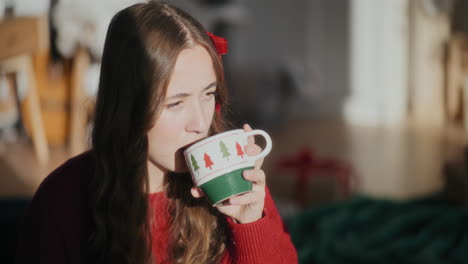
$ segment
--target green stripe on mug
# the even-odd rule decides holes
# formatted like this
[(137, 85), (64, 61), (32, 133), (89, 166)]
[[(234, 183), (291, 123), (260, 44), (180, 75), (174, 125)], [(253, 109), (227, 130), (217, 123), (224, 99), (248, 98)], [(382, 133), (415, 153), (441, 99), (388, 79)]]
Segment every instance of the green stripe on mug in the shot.
[(248, 192), (252, 190), (252, 182), (247, 181), (243, 178), (242, 173), (245, 170), (249, 170), (254, 168), (252, 167), (248, 167), (239, 169), (229, 173), (225, 174), (203, 184), (204, 185), (199, 186), (205, 194), (213, 206), (217, 206), (229, 198), (233, 196)]

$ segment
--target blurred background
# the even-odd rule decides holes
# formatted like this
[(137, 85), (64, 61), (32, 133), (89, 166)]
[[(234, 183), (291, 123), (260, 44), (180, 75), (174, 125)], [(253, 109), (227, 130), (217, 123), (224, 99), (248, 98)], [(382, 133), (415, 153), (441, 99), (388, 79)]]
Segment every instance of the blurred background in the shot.
[[(231, 102), (230, 118), (236, 127), (248, 122), (252, 127), (263, 129), (272, 135), (274, 146), (263, 167), (267, 175), (267, 182), (280, 211), (289, 227), (302, 263), (409, 263), (468, 263), (468, 230), (466, 209), (468, 205), (468, 156), (465, 152), (468, 126), (468, 0), (169, 0), (202, 22), (209, 31), (229, 40), (229, 53), (223, 57)], [(119, 10), (140, 0), (0, 0), (0, 227), (5, 234), (3, 260), (11, 257), (24, 210), (41, 181), (55, 168), (71, 157), (87, 150), (91, 110), (98, 83), (101, 53), (109, 20)]]

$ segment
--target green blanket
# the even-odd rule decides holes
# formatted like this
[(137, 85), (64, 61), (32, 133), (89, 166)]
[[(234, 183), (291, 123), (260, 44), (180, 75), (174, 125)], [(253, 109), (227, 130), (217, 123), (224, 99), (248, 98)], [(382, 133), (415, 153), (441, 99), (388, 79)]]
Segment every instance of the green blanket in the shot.
[(424, 199), (406, 202), (395, 202), (359, 196), (348, 201), (316, 209), (311, 209), (301, 214), (289, 222), (288, 226), (294, 243), (298, 251), (300, 263), (324, 263), (328, 264), (341, 263), (390, 263), (426, 264), (441, 263), (468, 263), (468, 212), (464, 209), (451, 204), (443, 199), (441, 195), (435, 195)]

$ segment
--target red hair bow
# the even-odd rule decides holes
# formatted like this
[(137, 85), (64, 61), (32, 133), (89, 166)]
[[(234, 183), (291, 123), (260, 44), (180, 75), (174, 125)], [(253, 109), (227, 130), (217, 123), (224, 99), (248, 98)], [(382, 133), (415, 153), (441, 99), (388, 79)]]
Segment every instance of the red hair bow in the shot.
[(211, 39), (219, 55), (222, 55), (227, 54), (228, 50), (228, 44), (226, 39), (221, 37), (217, 36), (210, 32), (207, 32), (208, 35)]

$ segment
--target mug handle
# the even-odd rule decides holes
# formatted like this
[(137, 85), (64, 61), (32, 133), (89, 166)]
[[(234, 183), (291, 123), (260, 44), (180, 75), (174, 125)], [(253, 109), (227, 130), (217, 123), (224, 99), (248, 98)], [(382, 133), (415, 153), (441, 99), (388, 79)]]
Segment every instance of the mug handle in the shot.
[(249, 156), (249, 158), (255, 161), (259, 159), (263, 158), (269, 154), (272, 148), (272, 142), (271, 138), (266, 132), (262, 130), (257, 129), (251, 131), (245, 132), (245, 136), (247, 137), (249, 136), (260, 135), (264, 137), (266, 142), (266, 145), (262, 152), (257, 155), (253, 156)]

